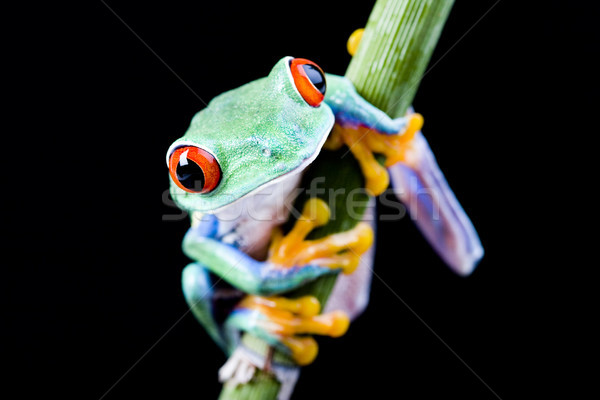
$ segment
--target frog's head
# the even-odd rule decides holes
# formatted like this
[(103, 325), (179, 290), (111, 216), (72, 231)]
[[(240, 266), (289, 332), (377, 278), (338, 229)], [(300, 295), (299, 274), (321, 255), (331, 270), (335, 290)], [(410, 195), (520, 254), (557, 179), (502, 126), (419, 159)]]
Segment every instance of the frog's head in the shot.
[(334, 117), (331, 110), (323, 101), (326, 86), (324, 73), (316, 64), (304, 59), (285, 57), (276, 64), (268, 76), (222, 94), (212, 100), (206, 108), (195, 115), (187, 132), (170, 146), (167, 157), (171, 181), (171, 194), (179, 206), (189, 211), (214, 211), (232, 203), (264, 187), (301, 171), (316, 158), (334, 123)]

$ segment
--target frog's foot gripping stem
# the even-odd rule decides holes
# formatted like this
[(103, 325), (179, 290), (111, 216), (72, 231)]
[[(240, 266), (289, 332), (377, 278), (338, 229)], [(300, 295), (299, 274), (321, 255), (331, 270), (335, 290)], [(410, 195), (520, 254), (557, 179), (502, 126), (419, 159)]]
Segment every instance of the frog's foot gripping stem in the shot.
[(309, 336), (304, 336), (314, 334), (335, 337), (343, 336), (349, 327), (349, 318), (344, 312), (336, 311), (319, 315), (320, 307), (319, 301), (313, 296), (306, 296), (295, 299), (290, 299), (282, 297), (264, 297), (249, 295), (242, 300), (227, 320), (227, 328), (246, 331), (264, 340), (272, 346), (285, 353), (290, 355), (298, 365), (306, 365), (311, 363), (315, 358), (318, 352), (318, 346), (315, 340)]
[[(381, 132), (363, 125), (346, 125), (336, 124), (325, 146), (328, 149), (336, 149), (346, 144), (358, 162), (365, 179), (365, 188), (371, 194), (377, 196), (384, 192), (389, 185), (390, 180), (386, 168), (402, 161), (409, 161), (410, 149), (412, 140), (423, 124), (423, 117), (416, 113), (408, 116), (405, 130), (396, 134), (389, 134)], [(374, 153), (383, 154), (386, 158), (384, 167), (376, 160)]]
[[(286, 354), (290, 355), (298, 365), (307, 365), (315, 359), (318, 349), (316, 341), (308, 335), (324, 335), (338, 337), (344, 334), (349, 326), (349, 316), (341, 310), (319, 315), (321, 306), (317, 298), (310, 296), (293, 299), (282, 297), (265, 297), (250, 295), (242, 300), (227, 320), (227, 330), (239, 330), (249, 332)], [(301, 214), (290, 231), (284, 236), (280, 230), (274, 230), (272, 243), (269, 249), (268, 263), (285, 270), (307, 266), (317, 266), (341, 271), (347, 274), (353, 272), (358, 266), (361, 255), (369, 249), (373, 242), (373, 231), (367, 223), (359, 223), (351, 230), (333, 234), (314, 240), (305, 239), (313, 229), (327, 224), (330, 217), (330, 209), (322, 199), (312, 198), (305, 203)]]
[(361, 255), (369, 249), (373, 242), (373, 231), (367, 223), (359, 223), (353, 229), (343, 232), (332, 234), (316, 240), (305, 240), (306, 236), (315, 228), (324, 225), (329, 221), (330, 215), (329, 207), (322, 199), (312, 198), (305, 203), (302, 213), (289, 233), (283, 236), (280, 230), (275, 230), (269, 252), (268, 261), (276, 265), (288, 268), (295, 266), (314, 265), (336, 269), (341, 269), (343, 273), (349, 274), (355, 270), (359, 263)]
[[(474, 227), (447, 183), (426, 140), (420, 131), (424, 121), (420, 114), (411, 114), (405, 117), (394, 120), (384, 117), (378, 120), (378, 124), (362, 125), (354, 123), (349, 118), (334, 126), (325, 148), (336, 149), (345, 144), (357, 160), (364, 176), (366, 189), (373, 195), (378, 195), (384, 192), (391, 181), (396, 195), (406, 206), (411, 217), (432, 246), (450, 268), (460, 275), (467, 275), (471, 273), (483, 255), (483, 248)], [(406, 129), (395, 134), (390, 128), (395, 121)], [(385, 155), (385, 165), (380, 165), (373, 153)]]

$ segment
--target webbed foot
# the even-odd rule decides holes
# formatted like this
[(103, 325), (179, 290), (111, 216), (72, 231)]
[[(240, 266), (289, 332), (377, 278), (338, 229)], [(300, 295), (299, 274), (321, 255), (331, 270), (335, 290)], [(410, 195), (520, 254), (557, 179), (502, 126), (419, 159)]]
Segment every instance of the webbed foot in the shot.
[(316, 265), (336, 269), (340, 268), (346, 274), (353, 272), (358, 265), (361, 255), (369, 249), (373, 241), (373, 231), (367, 223), (359, 223), (353, 229), (343, 232), (332, 234), (319, 239), (311, 240), (305, 239), (312, 230), (327, 223), (330, 217), (330, 209), (323, 200), (316, 198), (311, 198), (305, 204), (301, 215), (290, 232), (283, 237), (281, 231), (276, 230), (270, 247), (268, 261), (276, 265), (286, 267), (310, 265)]
[[(359, 164), (365, 180), (365, 188), (371, 194), (376, 196), (384, 192), (390, 184), (387, 168), (401, 161), (410, 164), (411, 143), (416, 134), (421, 128), (423, 124), (423, 117), (416, 113), (406, 117), (406, 127), (404, 131), (396, 134), (389, 134), (385, 132), (381, 132), (363, 125), (344, 125), (336, 124), (325, 146), (329, 149), (337, 149), (343, 144), (347, 145)], [(386, 157), (385, 165), (380, 165), (373, 153), (381, 154)]]
[(264, 340), (271, 345), (286, 353), (290, 354), (296, 363), (300, 365), (307, 365), (314, 360), (318, 352), (318, 346), (313, 337), (300, 335), (310, 335), (314, 334), (335, 337), (342, 336), (347, 330), (349, 326), (349, 318), (344, 312), (336, 311), (319, 315), (320, 307), (319, 301), (313, 296), (306, 296), (295, 299), (290, 299), (282, 297), (264, 297), (249, 295), (242, 300), (229, 318), (227, 324), (231, 327), (249, 332)]

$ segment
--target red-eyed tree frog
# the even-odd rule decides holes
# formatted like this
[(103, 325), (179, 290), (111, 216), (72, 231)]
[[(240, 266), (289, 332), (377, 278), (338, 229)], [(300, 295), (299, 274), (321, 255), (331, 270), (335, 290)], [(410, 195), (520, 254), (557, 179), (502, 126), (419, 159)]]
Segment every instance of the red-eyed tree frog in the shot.
[[(250, 332), (291, 357), (300, 365), (309, 364), (316, 355), (316, 345), (310, 334), (339, 336), (348, 329), (349, 318), (357, 315), (365, 306), (368, 298), (369, 266), (358, 266), (373, 241), (372, 225), (362, 222), (352, 229), (317, 240), (304, 239), (311, 230), (326, 223), (330, 217), (328, 205), (317, 199), (308, 200), (293, 228), (285, 236), (277, 229), (289, 218), (289, 208), (303, 173), (321, 152), (346, 146), (359, 163), (367, 191), (374, 196), (382, 193), (391, 183), (428, 241), (447, 264), (458, 274), (469, 275), (484, 253), (474, 228), (446, 183), (420, 130), (423, 121), (421, 115), (412, 113), (402, 118), (392, 119), (362, 98), (347, 78), (324, 73), (315, 63), (305, 59), (286, 57), (277, 62), (268, 76), (219, 95), (194, 117), (187, 132), (170, 146), (166, 158), (170, 173), (171, 195), (178, 205), (192, 214), (192, 225), (183, 242), (184, 253), (195, 261), (184, 269), (182, 278), (185, 297), (194, 314), (214, 340), (229, 354), (236, 348), (240, 331)], [(342, 309), (321, 313), (320, 305), (312, 295), (294, 299), (284, 297), (286, 293), (322, 276), (341, 272), (357, 276), (361, 282), (333, 292), (331, 304), (342, 304)], [(382, 167), (373, 154), (384, 154), (386, 162)]]

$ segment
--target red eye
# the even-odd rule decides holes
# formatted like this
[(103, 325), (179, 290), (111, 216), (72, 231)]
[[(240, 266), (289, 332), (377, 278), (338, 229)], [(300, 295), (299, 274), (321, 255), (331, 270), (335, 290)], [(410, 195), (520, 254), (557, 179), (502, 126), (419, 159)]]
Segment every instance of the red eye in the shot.
[(324, 73), (319, 66), (310, 60), (299, 58), (293, 58), (290, 63), (290, 68), (293, 78), (296, 87), (306, 102), (313, 107), (318, 107), (324, 99), (324, 95), (326, 91), (326, 82)]
[(170, 176), (178, 187), (187, 192), (194, 193), (207, 193), (215, 189), (221, 178), (221, 171), (217, 160), (208, 152), (200, 148), (193, 146), (184, 146), (176, 149), (172, 154), (169, 161), (169, 168)]

